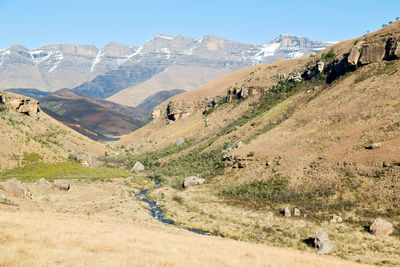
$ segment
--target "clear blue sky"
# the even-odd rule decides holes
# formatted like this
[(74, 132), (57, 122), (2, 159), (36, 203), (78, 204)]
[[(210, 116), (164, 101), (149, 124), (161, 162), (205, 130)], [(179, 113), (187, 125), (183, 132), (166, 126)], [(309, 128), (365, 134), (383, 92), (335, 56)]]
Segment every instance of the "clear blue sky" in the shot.
[(400, 16), (400, 0), (370, 0), (302, 1), (280, 0), (273, 1), (263, 0), (230, 1), (220, 0), (185, 1), (173, 0), (150, 0), (144, 1), (124, 0), (0, 0), (0, 48), (6, 48), (13, 44), (20, 44), (30, 48), (34, 48), (53, 43), (73, 43), (103, 45), (110, 41), (115, 41), (128, 44), (142, 44), (147, 40), (152, 39), (154, 34), (159, 33), (200, 37), (206, 34), (212, 34), (231, 40), (250, 43), (264, 43), (283, 33), (293, 34), (308, 37), (316, 40), (333, 41), (353, 38), (365, 34), (367, 30), (378, 30), (382, 24)]

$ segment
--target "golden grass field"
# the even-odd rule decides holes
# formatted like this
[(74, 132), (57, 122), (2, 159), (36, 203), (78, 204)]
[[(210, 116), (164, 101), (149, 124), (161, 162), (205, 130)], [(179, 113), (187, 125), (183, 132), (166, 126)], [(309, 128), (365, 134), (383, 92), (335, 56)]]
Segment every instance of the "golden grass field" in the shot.
[(105, 181), (73, 181), (69, 192), (57, 191), (40, 186), (29, 185), (34, 196), (32, 200), (14, 200), (19, 206), (0, 205), (0, 266), (169, 266), (355, 266), (356, 264), (328, 256), (321, 256), (292, 249), (275, 248), (260, 244), (236, 241), (231, 239), (211, 236), (203, 236), (162, 224), (154, 219), (139, 201), (129, 195), (131, 188), (126, 186), (123, 178)]

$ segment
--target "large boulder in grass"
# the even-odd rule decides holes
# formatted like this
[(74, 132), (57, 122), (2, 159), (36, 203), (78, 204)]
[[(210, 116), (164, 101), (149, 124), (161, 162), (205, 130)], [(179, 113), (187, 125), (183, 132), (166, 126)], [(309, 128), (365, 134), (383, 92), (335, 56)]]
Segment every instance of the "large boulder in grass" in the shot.
[(390, 223), (380, 218), (377, 218), (372, 224), (369, 228), (371, 233), (376, 236), (387, 236), (393, 233), (393, 225)]
[(64, 191), (69, 191), (70, 189), (70, 183), (68, 181), (60, 180), (54, 180), (54, 181), (51, 186), (54, 188)]
[(186, 177), (183, 182), (183, 188), (186, 188), (190, 186), (199, 185), (204, 183), (205, 181), (205, 179), (197, 177), (198, 176), (189, 176), (191, 177)]
[(16, 197), (24, 199), (29, 199), (31, 198), (31, 194), (27, 186), (23, 184), (23, 183), (16, 179), (11, 179), (7, 181), (2, 185), (2, 188), (7, 195)]
[(316, 249), (316, 253), (319, 254), (326, 254), (331, 253), (334, 249), (334, 243), (330, 240), (328, 235), (327, 233), (322, 231), (318, 231), (315, 235), (314, 241), (314, 245)]
[(144, 171), (145, 169), (144, 165), (140, 162), (136, 162), (131, 170), (131, 172), (137, 172)]
[(185, 138), (181, 137), (176, 140), (176, 145), (179, 146), (183, 144), (185, 144), (183, 143), (187, 140)]
[(0, 201), (1, 201), (6, 199), (6, 196), (4, 191), (0, 189)]

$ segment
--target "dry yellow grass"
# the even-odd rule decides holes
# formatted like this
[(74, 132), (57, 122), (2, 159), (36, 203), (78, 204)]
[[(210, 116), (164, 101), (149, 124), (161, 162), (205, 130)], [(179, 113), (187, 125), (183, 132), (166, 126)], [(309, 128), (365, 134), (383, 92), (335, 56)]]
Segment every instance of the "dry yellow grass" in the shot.
[[(116, 179), (109, 182), (74, 182), (70, 192), (61, 192), (31, 186), (34, 196), (33, 200), (27, 201), (15, 200), (19, 203), (18, 207), (0, 205), (0, 266), (166, 266), (354, 266), (355, 264), (329, 257), (287, 249), (274, 248), (259, 244), (255, 244), (208, 236), (202, 236), (161, 224), (153, 219), (137, 200), (128, 196), (123, 180)], [(42, 200), (44, 195), (52, 201)], [(109, 205), (101, 209), (97, 208), (103, 205)]]
[[(152, 192), (154, 198), (160, 197), (162, 193), (168, 197), (162, 204), (165, 216), (183, 226), (210, 232), (240, 240), (250, 240), (269, 245), (294, 248), (311, 253), (314, 250), (302, 241), (313, 236), (316, 232), (322, 230), (327, 232), (331, 240), (335, 241), (335, 250), (332, 255), (356, 262), (363, 262), (371, 264), (380, 264), (384, 263), (390, 266), (396, 266), (400, 264), (400, 256), (395, 252), (400, 250), (400, 240), (395, 236), (377, 238), (364, 230), (362, 225), (353, 224), (348, 221), (357, 217), (355, 213), (339, 213), (344, 218), (344, 223), (330, 223), (328, 215), (324, 221), (309, 219), (314, 215), (309, 213), (307, 218), (302, 217), (308, 212), (300, 208), (301, 216), (288, 218), (276, 213), (276, 210), (282, 210), (287, 206), (283, 204), (276, 204), (273, 209), (260, 203), (255, 209), (248, 206), (234, 205), (233, 199), (224, 199), (216, 196), (214, 186), (201, 186), (189, 188), (183, 191), (166, 187)], [(181, 199), (180, 203), (173, 200), (173, 196), (177, 196)]]

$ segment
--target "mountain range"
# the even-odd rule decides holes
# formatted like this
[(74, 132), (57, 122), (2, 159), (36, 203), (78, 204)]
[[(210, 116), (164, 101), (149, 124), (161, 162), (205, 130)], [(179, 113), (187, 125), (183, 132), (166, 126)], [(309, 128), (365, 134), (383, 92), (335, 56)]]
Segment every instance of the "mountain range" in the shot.
[(307, 38), (289, 35), (282, 35), (264, 44), (249, 44), (232, 41), (211, 35), (206, 35), (199, 39), (183, 36), (173, 36), (162, 34), (156, 34), (153, 39), (146, 42), (140, 46), (135, 46), (111, 42), (101, 48), (91, 45), (65, 44), (53, 44), (30, 50), (20, 45), (15, 45), (0, 51), (0, 88), (34, 88), (44, 91), (53, 92), (63, 88), (72, 89), (76, 92), (91, 97), (106, 99), (128, 106), (136, 106), (148, 97), (160, 91), (167, 91), (177, 89), (189, 91), (213, 79), (239, 69), (261, 63), (271, 63), (279, 59), (287, 59), (300, 57), (319, 52), (333, 43), (314, 41)]

